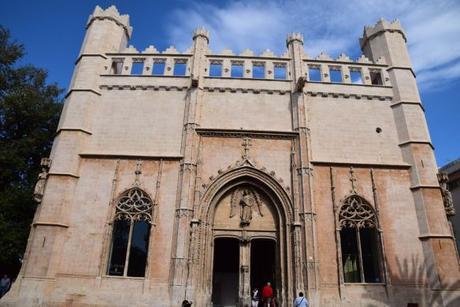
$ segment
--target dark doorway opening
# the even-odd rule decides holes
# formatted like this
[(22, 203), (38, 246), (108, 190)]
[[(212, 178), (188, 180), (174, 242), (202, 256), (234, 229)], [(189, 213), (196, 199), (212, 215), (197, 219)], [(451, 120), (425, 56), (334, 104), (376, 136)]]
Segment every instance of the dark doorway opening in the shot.
[(231, 238), (216, 238), (214, 242), (214, 258), (213, 277), (212, 300), (214, 307), (221, 306), (235, 306), (238, 302), (239, 278), (239, 240)]
[(261, 293), (263, 286), (268, 282), (270, 282), (275, 294), (277, 289), (276, 266), (276, 243), (274, 240), (266, 239), (253, 239), (251, 242), (251, 270), (250, 274), (251, 284), (251, 290), (255, 288), (259, 288), (259, 293)]

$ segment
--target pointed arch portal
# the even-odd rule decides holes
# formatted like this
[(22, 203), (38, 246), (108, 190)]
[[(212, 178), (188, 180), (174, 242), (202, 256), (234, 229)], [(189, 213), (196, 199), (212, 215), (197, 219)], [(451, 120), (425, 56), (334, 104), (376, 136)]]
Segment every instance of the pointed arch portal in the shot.
[(196, 288), (201, 292), (203, 305), (224, 306), (249, 306), (251, 302), (251, 290), (256, 286), (260, 291), (266, 282), (271, 282), (275, 295), (280, 302), (287, 302), (287, 295), (293, 292), (293, 277), (292, 267), (293, 251), (289, 226), (292, 222), (292, 207), (289, 196), (277, 180), (271, 175), (254, 167), (246, 165), (228, 171), (219, 175), (207, 188), (201, 199), (199, 210), (200, 214), (200, 230), (195, 232), (192, 248), (196, 252), (194, 257), (195, 269), (200, 277)]

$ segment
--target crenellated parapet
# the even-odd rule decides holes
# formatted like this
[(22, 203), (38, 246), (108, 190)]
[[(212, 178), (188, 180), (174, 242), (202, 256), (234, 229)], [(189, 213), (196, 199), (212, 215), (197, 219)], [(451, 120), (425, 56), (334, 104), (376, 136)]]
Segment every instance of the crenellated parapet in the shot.
[(363, 37), (359, 39), (361, 48), (363, 48), (369, 39), (370, 39), (386, 31), (391, 32), (399, 32), (403, 37), (406, 42), (407, 42), (406, 34), (405, 33), (401, 25), (399, 20), (395, 20), (391, 22), (388, 21), (382, 18), (373, 26), (366, 26), (364, 29), (363, 33)]
[(119, 26), (123, 27), (125, 31), (128, 38), (130, 38), (132, 33), (133, 29), (130, 25), (129, 20), (129, 15), (126, 14), (122, 16), (114, 5), (113, 5), (108, 8), (104, 10), (100, 6), (96, 6), (95, 10), (93, 12), (89, 17), (87, 24), (87, 29), (91, 25), (94, 20), (101, 20), (108, 19), (113, 21), (119, 25)]

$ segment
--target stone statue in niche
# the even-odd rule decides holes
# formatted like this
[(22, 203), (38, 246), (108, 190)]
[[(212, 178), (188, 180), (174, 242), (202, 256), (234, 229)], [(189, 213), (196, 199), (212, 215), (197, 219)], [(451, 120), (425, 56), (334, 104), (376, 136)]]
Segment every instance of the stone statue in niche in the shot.
[(233, 193), (231, 199), (231, 207), (230, 218), (236, 215), (239, 207), (240, 217), (240, 221), (241, 225), (245, 226), (249, 225), (252, 219), (252, 213), (255, 209), (260, 216), (263, 216), (261, 209), (262, 204), (259, 195), (253, 189), (247, 188), (237, 188)]
[(451, 216), (455, 215), (455, 209), (453, 203), (452, 195), (448, 188), (447, 184), (448, 180), (448, 175), (445, 173), (441, 172), (437, 174), (439, 183), (440, 184), (441, 192), (444, 204), (445, 211), (447, 216)]
[(38, 174), (38, 179), (35, 186), (33, 196), (34, 200), (38, 203), (41, 203), (43, 196), (46, 184), (46, 182), (51, 161), (50, 159), (46, 158), (42, 158), (41, 161), (42, 171)]

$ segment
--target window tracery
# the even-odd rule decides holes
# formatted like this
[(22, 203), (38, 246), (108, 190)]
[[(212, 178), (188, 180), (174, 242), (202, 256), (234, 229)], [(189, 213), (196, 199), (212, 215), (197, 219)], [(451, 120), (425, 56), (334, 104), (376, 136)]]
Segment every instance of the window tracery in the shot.
[(124, 192), (118, 199), (115, 205), (115, 213), (112, 232), (112, 237), (108, 270), (107, 275), (139, 277), (144, 277), (147, 260), (148, 247), (152, 217), (152, 213), (153, 203), (150, 197), (141, 189), (135, 187)]
[(376, 219), (374, 211), (372, 207), (361, 197), (357, 195), (351, 195), (345, 199), (344, 203), (341, 207), (339, 214), (339, 224), (340, 228), (344, 227), (357, 228), (369, 227), (372, 228), (376, 227)]
[(382, 282), (381, 271), (381, 258), (379, 253), (380, 247), (380, 235), (378, 231), (377, 217), (373, 208), (365, 199), (356, 194), (352, 194), (344, 200), (338, 214), (338, 220), (342, 258), (342, 266), (344, 281), (348, 283), (375, 283)]

